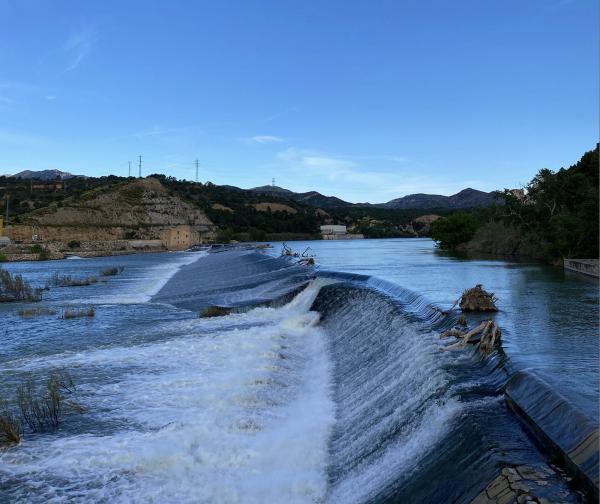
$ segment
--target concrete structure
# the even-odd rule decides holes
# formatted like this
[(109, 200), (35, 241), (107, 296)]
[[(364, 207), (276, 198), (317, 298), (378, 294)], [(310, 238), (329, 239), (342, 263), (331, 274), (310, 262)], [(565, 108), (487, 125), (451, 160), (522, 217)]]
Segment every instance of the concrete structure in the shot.
[(163, 230), (161, 234), (161, 238), (165, 247), (170, 250), (184, 250), (194, 245), (202, 243), (202, 232), (199, 226), (183, 225), (179, 225)]
[(508, 405), (522, 421), (539, 444), (556, 460), (560, 460), (565, 468), (582, 484), (595, 503), (598, 501), (599, 469), (599, 436), (598, 425), (580, 410), (576, 408), (544, 381), (530, 372), (522, 371), (512, 376), (506, 385), (505, 398)]
[(596, 277), (599, 277), (599, 259), (564, 259), (564, 268), (569, 270), (588, 275)]
[(350, 239), (363, 239), (365, 235), (359, 234), (351, 234), (347, 233), (347, 229), (345, 225), (323, 225), (320, 227), (322, 239), (327, 240)]

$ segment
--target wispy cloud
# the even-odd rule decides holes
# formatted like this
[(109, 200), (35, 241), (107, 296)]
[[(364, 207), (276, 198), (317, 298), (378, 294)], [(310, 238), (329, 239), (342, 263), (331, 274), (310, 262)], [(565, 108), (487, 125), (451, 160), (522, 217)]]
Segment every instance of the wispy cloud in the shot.
[(47, 101), (53, 101), (57, 99), (57, 96), (55, 95), (46, 95), (45, 98)]
[(277, 136), (269, 135), (258, 135), (242, 139), (243, 142), (250, 145), (255, 144), (267, 144), (280, 143), (285, 142), (285, 139)]
[(68, 62), (62, 73), (67, 73), (76, 69), (89, 54), (96, 36), (95, 32), (89, 28), (81, 28), (77, 30), (73, 30), (62, 49)]
[[(407, 166), (401, 170), (398, 169), (397, 163), (407, 163), (407, 159), (400, 156), (377, 155), (363, 156), (333, 155), (319, 151), (300, 149), (291, 147), (276, 154), (274, 168), (299, 184), (303, 190), (318, 190), (327, 194), (332, 194), (353, 202), (383, 202), (412, 193), (453, 194), (468, 186), (481, 187), (483, 182), (473, 180), (463, 181), (448, 179), (439, 176), (431, 177), (421, 174), (413, 167)], [(384, 161), (385, 167), (371, 167), (373, 160)], [(390, 162), (396, 164), (396, 166), (390, 166)]]
[(132, 134), (131, 137), (138, 139), (143, 139), (151, 137), (157, 137), (186, 132), (189, 128), (166, 128), (156, 125), (151, 128), (151, 129), (139, 131)]

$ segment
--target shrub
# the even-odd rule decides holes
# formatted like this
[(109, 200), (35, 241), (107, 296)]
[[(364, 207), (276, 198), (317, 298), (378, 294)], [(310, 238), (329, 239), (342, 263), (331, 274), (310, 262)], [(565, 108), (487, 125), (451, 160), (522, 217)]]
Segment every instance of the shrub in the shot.
[(47, 248), (41, 248), (41, 250), (38, 254), (38, 260), (48, 260), (50, 257), (50, 253)]
[(0, 269), (0, 302), (17, 301), (39, 301), (41, 298), (41, 289), (35, 289), (19, 274), (11, 275), (11, 273), (1, 268)]
[(43, 250), (42, 246), (39, 244), (35, 244), (29, 247), (29, 249), (30, 253), (40, 254)]
[(7, 256), (5, 254), (1, 253), (0, 254), (0, 262), (7, 262), (8, 260)]
[(22, 430), (20, 422), (16, 415), (7, 407), (7, 403), (1, 400), (0, 401), (0, 444), (19, 443), (21, 439)]
[(101, 270), (101, 276), (114, 276), (120, 274), (124, 269), (123, 265), (118, 267), (112, 267), (106, 268)]
[(95, 317), (95, 311), (94, 307), (73, 307), (69, 306), (64, 308), (61, 314), (60, 319), (69, 319), (87, 317)]
[(65, 406), (69, 407), (69, 403), (65, 403), (65, 396), (75, 391), (75, 386), (69, 374), (64, 371), (52, 371), (42, 387), (37, 387), (31, 375), (16, 389), (16, 401), (23, 420), (32, 432), (41, 432), (58, 427), (64, 413)]

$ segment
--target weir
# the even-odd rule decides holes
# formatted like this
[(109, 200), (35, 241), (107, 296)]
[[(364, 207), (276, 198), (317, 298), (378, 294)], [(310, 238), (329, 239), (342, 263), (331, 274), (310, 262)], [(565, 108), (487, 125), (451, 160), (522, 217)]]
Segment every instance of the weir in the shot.
[[(509, 381), (502, 351), (482, 359), (471, 348), (459, 353), (442, 352), (438, 333), (453, 320), (421, 296), (389, 282), (368, 276), (329, 271), (298, 264), (290, 259), (249, 250), (236, 249), (210, 254), (180, 269), (151, 300), (195, 311), (211, 305), (244, 311), (260, 306), (281, 306), (312, 283), (310, 296), (302, 296), (302, 303), (313, 302), (302, 309), (319, 315), (318, 326), (325, 336), (328, 358), (331, 362), (331, 394), (335, 407), (335, 418), (328, 442), (326, 502), (471, 502), (503, 467), (547, 467), (546, 461), (521, 428), (521, 423), (504, 404), (504, 384), (508, 381), (505, 401), (534, 434), (542, 449), (558, 447), (567, 466), (574, 463), (587, 491), (596, 496), (598, 480), (591, 477), (598, 467), (598, 452), (591, 449), (598, 434), (591, 423), (571, 421), (576, 410), (566, 407), (533, 377), (519, 373)], [(569, 502), (577, 502), (560, 476), (549, 484)], [(560, 422), (551, 419), (560, 410)]]

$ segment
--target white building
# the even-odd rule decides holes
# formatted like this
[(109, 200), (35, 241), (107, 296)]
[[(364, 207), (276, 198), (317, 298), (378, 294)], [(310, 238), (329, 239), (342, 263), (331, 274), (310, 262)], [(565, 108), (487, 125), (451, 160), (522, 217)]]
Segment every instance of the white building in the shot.
[(345, 239), (361, 239), (365, 237), (361, 234), (351, 234), (347, 233), (347, 229), (345, 225), (322, 225), (320, 227), (322, 239), (326, 240)]

